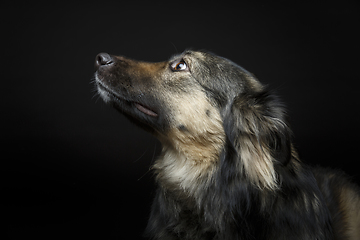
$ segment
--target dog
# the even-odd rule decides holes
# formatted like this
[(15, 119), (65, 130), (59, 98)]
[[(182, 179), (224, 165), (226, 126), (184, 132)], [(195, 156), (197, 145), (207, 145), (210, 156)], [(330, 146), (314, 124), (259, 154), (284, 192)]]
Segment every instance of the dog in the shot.
[(104, 53), (98, 54), (95, 61), (95, 81), (98, 93), (105, 102), (112, 105), (136, 124), (157, 137), (162, 145), (162, 153), (152, 167), (155, 175), (157, 189), (145, 235), (152, 239), (170, 240), (181, 239), (202, 240), (209, 239), (224, 240), (273, 239), (279, 240), (286, 239), (297, 240), (360, 239), (360, 190), (343, 172), (321, 168), (312, 168), (300, 161), (292, 140), (292, 136), (284, 106), (277, 96), (263, 86), (253, 74), (229, 60), (206, 51), (197, 51), (187, 50), (181, 54), (173, 56), (169, 61), (154, 63), (143, 62)]

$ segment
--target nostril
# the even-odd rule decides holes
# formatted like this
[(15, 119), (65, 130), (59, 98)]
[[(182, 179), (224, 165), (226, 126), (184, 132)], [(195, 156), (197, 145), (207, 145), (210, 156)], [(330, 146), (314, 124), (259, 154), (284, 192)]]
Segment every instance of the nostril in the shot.
[(100, 66), (109, 65), (113, 62), (113, 61), (112, 57), (107, 53), (100, 53), (96, 56), (95, 63), (95, 67), (97, 70)]

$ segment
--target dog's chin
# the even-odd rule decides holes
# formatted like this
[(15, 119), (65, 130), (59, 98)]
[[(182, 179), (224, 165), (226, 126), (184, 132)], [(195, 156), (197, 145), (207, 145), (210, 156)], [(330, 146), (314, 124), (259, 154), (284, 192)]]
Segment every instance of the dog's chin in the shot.
[(100, 81), (96, 81), (97, 87), (98, 92), (104, 102), (111, 104), (117, 110), (122, 113), (132, 122), (145, 130), (149, 132), (154, 132), (154, 130), (163, 131), (165, 127), (163, 123), (163, 119), (159, 113), (159, 111), (156, 111), (149, 107), (145, 104), (138, 101), (133, 101), (130, 97), (122, 96), (114, 91), (110, 89), (110, 88)]
[(130, 114), (117, 104), (118, 103), (112, 102), (113, 107), (125, 116), (131, 122), (142, 129), (146, 131), (152, 133), (150, 134), (156, 135), (156, 132), (163, 128), (161, 126), (161, 125), (154, 121), (150, 121), (146, 116), (142, 116), (133, 114)]

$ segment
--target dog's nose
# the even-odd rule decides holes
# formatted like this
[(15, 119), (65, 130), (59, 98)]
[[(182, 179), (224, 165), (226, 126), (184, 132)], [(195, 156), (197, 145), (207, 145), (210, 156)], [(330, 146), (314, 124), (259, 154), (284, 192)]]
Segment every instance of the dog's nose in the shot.
[(100, 53), (96, 56), (95, 63), (95, 68), (96, 70), (101, 66), (109, 65), (113, 63), (113, 60), (111, 56), (107, 53)]

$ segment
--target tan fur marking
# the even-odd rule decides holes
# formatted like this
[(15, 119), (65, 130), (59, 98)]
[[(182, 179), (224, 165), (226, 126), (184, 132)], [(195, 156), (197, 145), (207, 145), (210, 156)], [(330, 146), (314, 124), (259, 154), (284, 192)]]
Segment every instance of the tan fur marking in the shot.
[(137, 73), (144, 76), (148, 75), (152, 76), (156, 75), (166, 66), (167, 62), (147, 63), (149, 62), (139, 62), (138, 61), (137, 66), (135, 69)]
[(243, 138), (238, 144), (238, 149), (240, 149), (240, 155), (245, 172), (245, 173), (252, 181), (257, 187), (262, 188), (277, 189), (276, 174), (273, 164), (273, 160), (268, 150), (264, 149), (265, 147), (259, 145), (256, 139), (249, 139)]
[[(188, 95), (168, 96), (171, 100), (173, 112), (173, 125), (170, 131), (165, 134), (161, 134), (159, 138), (163, 145), (163, 156), (155, 164), (155, 169), (162, 170), (158, 177), (180, 185), (182, 189), (189, 191), (195, 194), (196, 188), (202, 188), (202, 184), (198, 185), (199, 181), (205, 184), (211, 179), (212, 173), (217, 166), (217, 162), (225, 141), (225, 135), (219, 111), (208, 102), (204, 93), (200, 90)], [(181, 123), (188, 131), (181, 131), (176, 127)], [(206, 109), (211, 111), (211, 117), (207, 116)]]
[[(250, 106), (246, 103), (238, 102), (244, 106), (240, 106), (241, 112), (239, 113), (240, 117), (237, 123), (239, 129), (244, 129), (244, 132), (236, 142), (236, 147), (238, 150), (239, 157), (242, 159), (241, 164), (244, 165), (238, 169), (244, 169), (244, 174), (247, 175), (254, 185), (261, 189), (265, 188), (273, 190), (277, 189), (278, 187), (276, 172), (274, 168), (274, 163), (275, 159), (272, 158), (270, 151), (266, 143), (263, 143), (258, 137), (266, 126), (269, 130), (272, 128), (277, 128), (275, 122), (279, 123), (280, 120), (267, 118), (259, 114), (257, 116), (257, 112), (254, 106)], [(258, 119), (262, 119), (262, 124), (265, 126), (258, 126)]]
[(359, 240), (360, 238), (360, 201), (359, 194), (355, 191), (352, 189), (348, 187), (342, 189), (340, 197), (340, 204), (342, 209), (345, 216), (345, 221), (346, 221), (348, 225), (346, 231), (345, 231), (350, 240)]
[[(219, 111), (208, 102), (204, 92), (197, 90), (189, 94), (181, 94), (173, 96), (171, 100), (173, 112), (173, 127), (166, 135), (166, 139), (171, 142), (175, 148), (186, 156), (186, 158), (196, 162), (209, 162), (216, 161), (222, 148), (224, 143), (225, 135)], [(177, 127), (180, 123), (186, 127), (187, 131), (180, 131)], [(213, 113), (211, 117), (207, 117), (206, 110), (208, 109)]]

